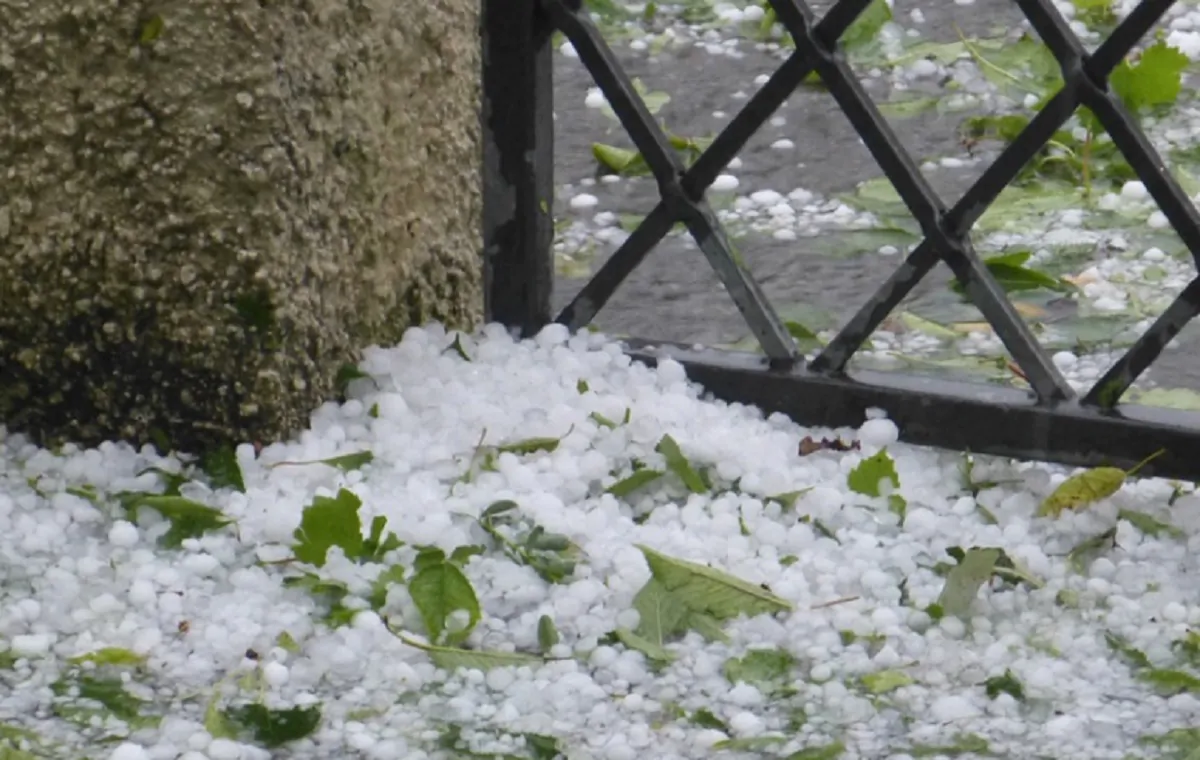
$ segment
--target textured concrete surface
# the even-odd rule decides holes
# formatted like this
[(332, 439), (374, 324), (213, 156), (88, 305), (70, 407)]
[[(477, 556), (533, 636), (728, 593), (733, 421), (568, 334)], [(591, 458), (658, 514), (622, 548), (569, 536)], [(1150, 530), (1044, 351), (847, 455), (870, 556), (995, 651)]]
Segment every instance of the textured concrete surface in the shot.
[(0, 0), (0, 423), (41, 443), (162, 440), (185, 452), (229, 441), (276, 440), (306, 425), (309, 411), (333, 394), (336, 371), (369, 344), (395, 342), (406, 327), (431, 320), (469, 327), (481, 310), (477, 0), (160, 0)]

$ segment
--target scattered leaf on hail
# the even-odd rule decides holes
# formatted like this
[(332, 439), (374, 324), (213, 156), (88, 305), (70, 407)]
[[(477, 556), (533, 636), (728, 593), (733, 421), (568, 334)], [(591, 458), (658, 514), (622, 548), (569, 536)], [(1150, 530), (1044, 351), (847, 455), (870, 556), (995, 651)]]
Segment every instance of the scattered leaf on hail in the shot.
[(277, 748), (289, 742), (301, 739), (312, 734), (320, 722), (321, 716), (321, 705), (280, 709), (272, 709), (261, 704), (253, 703), (230, 708), (222, 711), (226, 720), (241, 729), (250, 732), (256, 743), (268, 748)]
[(651, 569), (652, 577), (635, 597), (633, 604), (641, 618), (634, 634), (659, 649), (675, 637), (690, 629), (713, 641), (728, 640), (720, 626), (721, 621), (741, 615), (751, 616), (791, 609), (791, 605), (762, 588), (706, 566), (669, 557), (639, 545)]
[(973, 548), (967, 551), (960, 562), (949, 571), (941, 594), (936, 603), (945, 614), (960, 617), (966, 617), (980, 589), (991, 577), (997, 562), (1001, 555), (1001, 550), (992, 548), (986, 549)]
[(451, 647), (429, 645), (403, 636), (397, 636), (401, 641), (410, 646), (426, 652), (437, 667), (450, 671), (461, 669), (472, 669), (484, 671), (497, 667), (511, 667), (534, 666), (545, 662), (542, 658), (527, 654), (512, 652), (500, 652), (476, 650), (468, 650)]
[(796, 658), (785, 650), (773, 649), (752, 649), (740, 658), (729, 658), (723, 666), (723, 672), (727, 680), (733, 685), (742, 682), (755, 687), (763, 694), (773, 694), (781, 690), (788, 683), (792, 671), (796, 664)]
[(568, 430), (568, 433), (561, 437), (536, 437), (517, 441), (497, 446), (496, 451), (500, 453), (510, 453), (521, 455), (542, 452), (550, 453), (556, 450), (562, 439), (572, 431)]
[(1076, 572), (1082, 574), (1086, 574), (1093, 561), (1114, 547), (1117, 530), (1114, 526), (1108, 530), (1084, 540), (1070, 550), (1067, 556), (1068, 565)]
[(728, 726), (710, 710), (706, 708), (702, 708), (689, 715), (689, 721), (696, 725), (705, 728), (714, 729), (726, 733), (730, 733)]
[(1153, 537), (1164, 534), (1177, 539), (1186, 537), (1185, 532), (1172, 524), (1158, 519), (1146, 513), (1132, 510), (1122, 509), (1118, 511), (1118, 519), (1128, 522), (1144, 534)]
[(122, 499), (125, 508), (136, 521), (137, 512), (142, 508), (152, 509), (157, 512), (170, 523), (170, 528), (160, 539), (160, 544), (167, 548), (179, 548), (185, 538), (197, 538), (207, 532), (219, 529), (233, 522), (217, 509), (183, 497), (174, 495), (128, 494)]
[[(439, 562), (435, 559), (426, 560), (408, 583), (409, 593), (424, 623), (429, 639), (434, 642), (440, 641), (444, 632), (446, 644), (454, 645), (465, 640), (481, 618), (481, 610), (478, 599), (471, 583), (456, 563), (448, 561), (443, 553)], [(465, 611), (468, 617), (466, 625), (456, 630), (450, 630), (451, 616), (458, 611)]]
[(208, 453), (203, 459), (201, 468), (208, 476), (214, 488), (228, 487), (240, 492), (245, 492), (245, 485), (242, 471), (236, 457), (234, 449), (230, 446), (222, 446)]
[(373, 452), (365, 450), (343, 455), (317, 460), (287, 461), (279, 462), (270, 466), (273, 468), (287, 466), (302, 466), (318, 464), (329, 466), (348, 472), (360, 469), (372, 461), (374, 457)]
[(1123, 485), (1127, 477), (1132, 476), (1151, 460), (1163, 454), (1162, 449), (1136, 465), (1127, 472), (1115, 467), (1097, 467), (1077, 474), (1062, 482), (1040, 505), (1037, 515), (1043, 517), (1058, 517), (1064, 510), (1084, 507), (1115, 494)]
[(1108, 647), (1120, 655), (1135, 669), (1152, 668), (1152, 664), (1146, 655), (1136, 648), (1123, 637), (1108, 630), (1105, 634), (1105, 640)]
[(813, 486), (793, 491), (768, 496), (763, 500), (766, 502), (775, 502), (779, 504), (782, 510), (786, 512), (795, 508), (796, 503), (802, 496), (811, 491)]
[(881, 482), (886, 479), (891, 480), (893, 490), (899, 487), (899, 479), (893, 462), (885, 447), (875, 454), (862, 460), (849, 474), (847, 480), (848, 487), (856, 493), (871, 497), (878, 497), (882, 495)]
[(665, 664), (672, 662), (675, 656), (663, 646), (661, 641), (655, 642), (627, 629), (619, 628), (613, 632), (615, 639), (628, 648), (641, 653), (652, 662)]
[(110, 647), (97, 650), (70, 658), (66, 661), (72, 665), (77, 665), (89, 663), (99, 666), (108, 665), (118, 665), (135, 666), (145, 664), (146, 656), (139, 655), (128, 649)]
[(624, 479), (618, 481), (607, 488), (607, 492), (619, 498), (625, 497), (666, 475), (664, 471), (645, 468), (635, 471)]
[(845, 748), (843, 743), (838, 740), (829, 744), (817, 746), (809, 747), (790, 754), (786, 756), (785, 760), (839, 760), (845, 752)]
[(740, 737), (722, 740), (712, 744), (711, 749), (722, 751), (756, 752), (762, 752), (780, 744), (786, 743), (790, 738), (780, 735), (766, 735), (760, 736)]
[(547, 615), (542, 615), (539, 619), (537, 629), (539, 648), (543, 654), (548, 654), (552, 648), (558, 644), (559, 640), (559, 635), (552, 618)]
[(1001, 694), (1007, 694), (1018, 701), (1024, 701), (1025, 697), (1022, 684), (1010, 670), (1006, 670), (1002, 676), (988, 678), (984, 683), (987, 696), (991, 699), (995, 699)]
[(915, 683), (914, 679), (905, 672), (897, 670), (883, 670), (876, 672), (864, 674), (860, 679), (863, 686), (869, 693), (876, 695), (884, 694)]
[(657, 445), (655, 450), (665, 458), (668, 470), (678, 476), (691, 493), (705, 493), (708, 489), (702, 477), (692, 466), (681, 450), (674, 438), (669, 435), (664, 435)]
[(358, 511), (363, 502), (352, 492), (344, 488), (339, 490), (335, 497), (315, 496), (311, 504), (303, 510), (300, 526), (294, 532), (295, 544), (292, 550), (298, 560), (320, 567), (324, 565), (330, 548), (334, 546), (340, 546), (348, 558), (361, 557), (364, 552), (364, 540)]

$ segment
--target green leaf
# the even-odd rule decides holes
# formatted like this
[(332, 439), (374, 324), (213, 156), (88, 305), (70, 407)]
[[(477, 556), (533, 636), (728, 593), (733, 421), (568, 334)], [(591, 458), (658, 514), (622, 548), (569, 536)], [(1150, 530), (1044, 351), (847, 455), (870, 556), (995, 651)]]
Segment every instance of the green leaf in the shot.
[(899, 479), (893, 461), (884, 448), (870, 457), (863, 459), (849, 474), (847, 480), (848, 487), (854, 492), (870, 497), (878, 497), (882, 495), (880, 486), (883, 479), (891, 479), (893, 489), (899, 488)]
[(723, 672), (726, 679), (733, 685), (742, 682), (757, 687), (763, 694), (768, 694), (776, 690), (788, 680), (797, 660), (789, 652), (778, 649), (752, 649), (740, 658), (730, 658), (724, 663)]
[(695, 610), (689, 610), (683, 625), (684, 629), (696, 632), (710, 642), (730, 643), (729, 637), (721, 628), (719, 621), (709, 614)]
[(1105, 640), (1110, 649), (1122, 656), (1134, 669), (1152, 669), (1152, 664), (1145, 654), (1131, 645), (1126, 639), (1112, 632), (1105, 632)]
[(859, 678), (863, 686), (868, 692), (874, 695), (881, 695), (911, 684), (915, 683), (914, 679), (906, 673), (898, 670), (884, 670), (866, 674)]
[(537, 632), (539, 647), (543, 654), (548, 654), (552, 648), (558, 644), (559, 640), (559, 635), (552, 618), (547, 615), (542, 615), (539, 619), (537, 628)]
[(466, 567), (472, 557), (481, 556), (485, 551), (485, 547), (480, 545), (463, 545), (455, 548), (452, 552), (448, 561), (460, 567)]
[(944, 613), (958, 617), (966, 617), (980, 589), (991, 577), (996, 564), (1002, 553), (999, 549), (979, 549), (973, 548), (965, 553), (961, 561), (949, 571), (944, 587), (936, 603)]
[(704, 728), (713, 729), (727, 733), (731, 733), (728, 726), (710, 710), (706, 708), (702, 708), (689, 715), (689, 721), (696, 725)]
[(839, 741), (825, 745), (809, 747), (798, 751), (786, 756), (785, 760), (837, 760), (844, 754), (845, 750), (844, 744)]
[(888, 500), (888, 507), (889, 511), (897, 515), (899, 521), (899, 525), (903, 527), (906, 519), (907, 509), (907, 502), (901, 494), (894, 493), (889, 495)]
[(1010, 670), (1006, 670), (1003, 675), (989, 678), (984, 682), (986, 693), (990, 699), (994, 699), (1003, 693), (1009, 695), (1018, 701), (1025, 701), (1025, 696), (1022, 684)]
[(1145, 50), (1136, 64), (1131, 65), (1126, 61), (1122, 61), (1109, 77), (1110, 85), (1122, 100), (1127, 108), (1136, 112), (1150, 107), (1175, 104), (1180, 91), (1182, 74), (1189, 62), (1188, 58), (1179, 50), (1160, 41)]
[(1077, 573), (1086, 575), (1091, 563), (1101, 555), (1114, 547), (1117, 530), (1115, 527), (1100, 534), (1087, 538), (1071, 549), (1067, 556), (1069, 566)]
[(218, 488), (228, 487), (240, 492), (245, 492), (245, 485), (242, 471), (237, 461), (235, 451), (231, 446), (223, 446), (208, 453), (203, 460), (202, 468), (209, 478), (213, 487)]
[(754, 584), (748, 583), (728, 574), (703, 565), (667, 556), (642, 545), (636, 545), (645, 557), (653, 576), (668, 594), (676, 597), (691, 611), (705, 613), (718, 620), (726, 620), (742, 615), (751, 616), (793, 610), (791, 603)]
[(931, 757), (942, 756), (955, 757), (961, 755), (985, 755), (992, 754), (987, 740), (975, 734), (959, 734), (954, 740), (952, 744), (946, 745), (915, 745), (906, 750), (912, 757)]
[(860, 49), (873, 42), (878, 36), (883, 27), (892, 19), (892, 13), (891, 6), (884, 0), (873, 0), (846, 30), (839, 40), (841, 47), (849, 53)]
[(542, 452), (552, 452), (556, 450), (562, 439), (547, 437), (536, 437), (497, 446), (496, 450), (501, 453), (510, 453), (521, 455)]
[(289, 742), (304, 738), (312, 734), (320, 723), (321, 715), (320, 705), (282, 709), (270, 709), (261, 704), (248, 704), (224, 710), (225, 717), (240, 728), (249, 731), (257, 743), (268, 748), (277, 748)]
[(1157, 747), (1168, 753), (1163, 757), (1172, 760), (1200, 760), (1200, 728), (1178, 728), (1156, 735), (1143, 736), (1138, 741), (1143, 744)]
[(371, 590), (368, 598), (368, 602), (373, 610), (378, 611), (386, 605), (388, 591), (392, 585), (404, 583), (406, 576), (405, 567), (396, 565), (381, 571), (371, 585)]
[(1144, 534), (1153, 537), (1157, 537), (1164, 533), (1173, 538), (1180, 539), (1187, 538), (1184, 531), (1169, 523), (1160, 520), (1146, 513), (1132, 510), (1122, 509), (1118, 511), (1118, 519), (1128, 522)]
[(452, 343), (444, 349), (443, 354), (447, 351), (453, 350), (463, 361), (470, 362), (472, 361), (462, 342), (463, 335), (460, 333), (456, 333)]
[(810, 351), (823, 346), (823, 343), (815, 332), (799, 322), (794, 320), (784, 320), (784, 326), (789, 334), (794, 340), (801, 351)]
[(646, 468), (635, 471), (630, 475), (608, 487), (605, 491), (619, 498), (626, 497), (643, 487), (661, 478), (666, 472)]
[(600, 165), (621, 176), (645, 176), (651, 173), (648, 165), (639, 152), (601, 143), (592, 143), (592, 150), (593, 156)]
[(615, 422), (597, 412), (593, 412), (588, 416), (599, 425), (611, 429), (615, 429), (619, 424)]
[(370, 379), (370, 375), (363, 371), (356, 365), (348, 363), (341, 366), (336, 374), (334, 382), (338, 393), (344, 395), (346, 392), (351, 382), (361, 379)]
[(770, 502), (774, 501), (780, 505), (782, 511), (786, 512), (794, 509), (797, 501), (804, 495), (811, 491), (815, 487), (809, 487), (801, 489), (769, 496), (764, 499), (764, 502)]
[(79, 665), (85, 663), (90, 663), (100, 666), (110, 665), (131, 666), (137, 666), (145, 663), (146, 657), (139, 655), (128, 649), (110, 647), (104, 648), (68, 659), (67, 662), (72, 665)]
[(125, 503), (125, 508), (135, 520), (140, 508), (148, 508), (157, 512), (170, 523), (170, 528), (160, 539), (160, 544), (166, 548), (177, 548), (181, 546), (184, 539), (200, 537), (207, 532), (219, 529), (233, 522), (217, 509), (180, 496), (168, 495), (139, 494), (130, 496)]
[(469, 622), (465, 629), (455, 632), (447, 632), (446, 640), (450, 645), (465, 640), (481, 618), (481, 609), (475, 592), (470, 582), (458, 566), (450, 562), (443, 562), (422, 568), (408, 583), (409, 592), (422, 618), (431, 641), (438, 642), (446, 628), (447, 618), (457, 610), (466, 610), (469, 616)]
[(1075, 475), (1062, 482), (1040, 505), (1037, 515), (1044, 517), (1057, 517), (1066, 509), (1075, 509), (1088, 505), (1112, 495), (1119, 491), (1125, 481), (1126, 475), (1125, 471), (1112, 467), (1098, 467)]
[(278, 647), (292, 654), (300, 653), (301, 648), (288, 631), (282, 631), (276, 638), (275, 642)]
[(581, 395), (586, 394), (590, 389), (589, 384), (583, 379), (578, 379), (576, 386), (577, 392)]
[(426, 652), (437, 667), (450, 671), (461, 669), (473, 669), (485, 672), (496, 667), (511, 667), (536, 666), (545, 662), (542, 658), (520, 653), (469, 650), (425, 644), (402, 636), (397, 637), (406, 644)]
[(341, 547), (348, 558), (359, 558), (365, 555), (361, 523), (358, 512), (362, 502), (352, 491), (342, 488), (334, 498), (316, 496), (310, 505), (303, 510), (300, 527), (294, 532), (295, 544), (292, 550), (298, 560), (320, 567), (324, 566), (329, 548), (336, 546)]
[(1186, 692), (1200, 692), (1200, 678), (1180, 670), (1175, 670), (1151, 668), (1152, 669), (1138, 671), (1138, 678), (1147, 682), (1164, 698)]
[(677, 442), (669, 435), (664, 435), (656, 447), (656, 451), (664, 456), (668, 469), (679, 477), (691, 493), (701, 494), (706, 493), (708, 489), (703, 480), (683, 454)]
[(1180, 652), (1183, 654), (1189, 665), (1195, 667), (1200, 664), (1200, 634), (1194, 631), (1189, 631), (1184, 638), (1173, 641), (1171, 646), (1173, 650)]
[(373, 518), (368, 538), (363, 543), (363, 552), (361, 557), (352, 557), (352, 559), (362, 559), (378, 563), (382, 562), (388, 552), (401, 548), (404, 544), (392, 533), (384, 534), (387, 523), (387, 517), (380, 515)]
[(220, 690), (215, 688), (206, 706), (203, 724), (206, 731), (212, 738), (237, 739), (240, 727), (220, 709)]
[(679, 597), (673, 594), (656, 578), (652, 577), (638, 593), (633, 600), (633, 607), (639, 614), (639, 623), (635, 633), (639, 637), (655, 647), (662, 648), (672, 637), (684, 631), (688, 613), (688, 608)]
[(73, 668), (68, 674), (51, 684), (51, 691), (57, 696), (52, 710), (57, 716), (87, 724), (98, 713), (78, 704), (82, 701), (97, 703), (110, 714), (136, 728), (156, 725), (160, 719), (156, 716), (143, 715), (141, 711), (151, 703), (125, 690), (122, 678), (118, 676), (102, 676)]
[(656, 643), (632, 631), (618, 628), (613, 632), (618, 641), (630, 649), (641, 653), (652, 662), (666, 664), (674, 661), (675, 655), (665, 648), (660, 642)]
[(944, 340), (957, 340), (960, 336), (955, 330), (948, 328), (909, 312), (902, 312), (897, 317), (899, 322), (909, 330), (920, 332), (932, 337)]
[[(1070, 292), (1075, 287), (1066, 281), (1024, 266), (1024, 262), (1031, 257), (1032, 251), (1016, 251), (988, 257), (983, 262), (990, 273), (1000, 286), (1007, 292), (1017, 292), (1044, 289), (1060, 292)], [(956, 279), (951, 281), (950, 288), (955, 292), (961, 295), (965, 294), (965, 290), (960, 282)]]
[(711, 748), (712, 750), (727, 751), (754, 752), (761, 753), (775, 746), (789, 741), (788, 737), (777, 735), (767, 735), (765, 736), (741, 737), (722, 740), (714, 743)]
[(337, 468), (346, 472), (358, 470), (374, 460), (373, 452), (365, 450), (320, 460), (286, 461), (275, 463), (271, 468), (286, 466), (303, 466), (317, 464), (321, 464)]

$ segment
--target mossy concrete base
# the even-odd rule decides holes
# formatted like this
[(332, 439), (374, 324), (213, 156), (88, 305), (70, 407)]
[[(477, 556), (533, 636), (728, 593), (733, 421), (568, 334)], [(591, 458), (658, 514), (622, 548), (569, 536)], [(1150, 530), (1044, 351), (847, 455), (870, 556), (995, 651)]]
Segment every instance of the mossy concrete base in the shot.
[(41, 443), (168, 440), (180, 450), (198, 450), (220, 443), (284, 438), (307, 425), (309, 411), (333, 394), (336, 371), (367, 345), (396, 342), (406, 327), (431, 320), (466, 328), (481, 316), (477, 0), (173, 0), (128, 3), (109, 0), (7, 0), (0, 20), (0, 423)]

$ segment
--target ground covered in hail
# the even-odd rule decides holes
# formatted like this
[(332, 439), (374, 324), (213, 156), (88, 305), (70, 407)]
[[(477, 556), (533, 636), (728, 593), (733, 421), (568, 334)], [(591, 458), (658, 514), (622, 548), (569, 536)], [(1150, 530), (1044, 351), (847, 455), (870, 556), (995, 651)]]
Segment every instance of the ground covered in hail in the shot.
[(473, 336), (413, 329), (396, 348), (372, 348), (347, 379), (346, 402), (320, 407), (300, 440), (213, 453), (199, 461), (118, 446), (48, 452), (9, 435), (0, 455), (0, 757), (133, 760), (311, 758), (795, 758), (989, 757), (1074, 759), (1194, 757), (1200, 744), (1200, 635), (1196, 585), (1200, 501), (1186, 485), (941, 452), (897, 444), (895, 425), (876, 415), (856, 430), (818, 430), (704, 398), (677, 363), (636, 366), (604, 337), (552, 329), (519, 344), (494, 325)]

